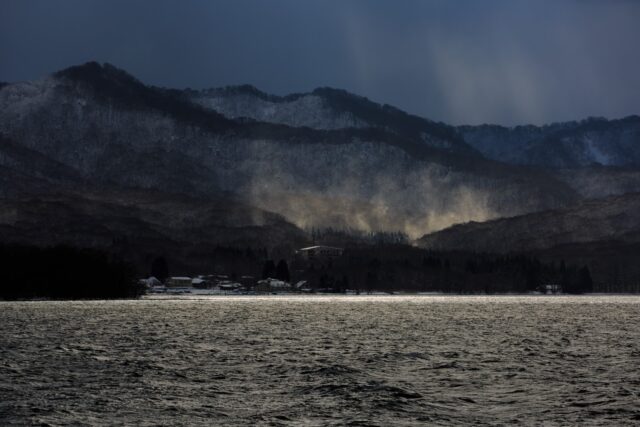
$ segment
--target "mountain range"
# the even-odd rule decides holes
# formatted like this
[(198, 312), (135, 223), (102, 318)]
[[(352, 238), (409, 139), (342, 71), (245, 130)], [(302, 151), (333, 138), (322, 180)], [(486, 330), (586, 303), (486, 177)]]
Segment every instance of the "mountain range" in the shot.
[[(106, 245), (102, 238), (147, 234), (130, 240), (157, 242), (141, 245), (140, 252), (152, 252), (158, 241), (171, 242), (172, 247), (196, 245), (194, 236), (200, 233), (207, 245), (294, 246), (311, 242), (307, 229), (327, 227), (373, 231), (402, 231), (413, 239), (469, 221), (477, 222), (540, 212), (561, 212), (587, 200), (640, 191), (640, 117), (632, 116), (618, 120), (593, 119), (545, 126), (452, 126), (422, 118), (338, 89), (321, 88), (308, 93), (279, 96), (267, 94), (249, 85), (201, 90), (179, 90), (150, 86), (112, 65), (92, 62), (62, 70), (34, 81), (0, 85), (0, 197), (0, 228), (4, 240), (33, 240), (41, 243), (66, 242), (82, 235), (87, 244)], [(179, 224), (166, 225), (173, 216), (192, 218)], [(71, 223), (87, 225), (82, 230), (73, 228)]]
[(636, 167), (640, 166), (640, 147), (637, 142), (640, 138), (640, 116), (630, 116), (619, 120), (607, 120), (603, 118), (590, 118), (576, 122), (556, 123), (544, 126), (518, 126), (511, 128), (494, 125), (470, 126), (461, 126), (457, 129), (466, 142), (489, 158), (515, 164), (529, 165), (547, 168), (574, 168), (598, 165), (609, 166)]

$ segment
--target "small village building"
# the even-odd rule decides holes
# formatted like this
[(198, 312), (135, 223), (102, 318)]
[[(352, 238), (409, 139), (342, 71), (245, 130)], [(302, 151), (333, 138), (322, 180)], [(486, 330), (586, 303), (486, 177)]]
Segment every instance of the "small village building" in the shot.
[(558, 294), (562, 293), (562, 289), (561, 285), (554, 283), (547, 283), (549, 284), (544, 284), (540, 286), (540, 289), (543, 294), (548, 294), (546, 295), (553, 294)]
[(243, 286), (239, 283), (228, 281), (224, 281), (226, 282), (220, 282), (218, 285), (220, 291), (229, 292), (233, 292), (238, 290)]
[(162, 282), (155, 277), (153, 276), (148, 277), (150, 278), (145, 279), (141, 279), (137, 282), (141, 285), (149, 289), (162, 286)]
[(268, 279), (259, 280), (254, 288), (255, 291), (260, 292), (286, 291), (291, 289), (291, 285), (284, 281), (272, 278), (266, 278)]

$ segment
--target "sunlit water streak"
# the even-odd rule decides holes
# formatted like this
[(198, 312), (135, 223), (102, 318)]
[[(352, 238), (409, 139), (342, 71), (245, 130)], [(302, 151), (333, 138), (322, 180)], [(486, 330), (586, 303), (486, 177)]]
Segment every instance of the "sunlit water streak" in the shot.
[(630, 296), (542, 297), (520, 296), (284, 296), (190, 297), (128, 301), (60, 302), (0, 302), (0, 424), (45, 424), (232, 425), (434, 425), (519, 423), (633, 425), (640, 422), (640, 371), (640, 298)]

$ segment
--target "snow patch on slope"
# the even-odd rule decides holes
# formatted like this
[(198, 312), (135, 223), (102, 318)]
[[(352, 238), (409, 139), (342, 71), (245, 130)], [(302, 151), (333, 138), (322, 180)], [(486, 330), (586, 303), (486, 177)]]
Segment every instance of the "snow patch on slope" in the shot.
[(308, 127), (316, 129), (323, 129), (362, 128), (369, 125), (348, 112), (338, 113), (329, 109), (321, 97), (313, 94), (304, 95), (292, 100), (276, 102), (259, 98), (250, 94), (238, 94), (230, 96), (224, 96), (214, 93), (201, 92), (191, 99), (196, 103), (233, 119), (247, 117), (259, 121), (281, 124), (297, 127)]

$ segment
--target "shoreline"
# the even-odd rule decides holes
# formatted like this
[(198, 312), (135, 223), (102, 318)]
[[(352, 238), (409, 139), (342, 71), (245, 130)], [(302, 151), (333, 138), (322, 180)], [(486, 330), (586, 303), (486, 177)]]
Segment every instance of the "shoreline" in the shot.
[(52, 302), (64, 303), (69, 302), (87, 303), (92, 302), (126, 302), (149, 301), (194, 301), (199, 300), (203, 301), (228, 300), (264, 300), (333, 301), (344, 300), (361, 301), (384, 300), (388, 301), (397, 300), (457, 300), (507, 299), (512, 298), (549, 301), (556, 300), (599, 298), (627, 298), (640, 300), (640, 294), (626, 293), (600, 293), (578, 294), (555, 294), (551, 295), (522, 293), (488, 294), (458, 294), (436, 293), (407, 293), (389, 294), (385, 293), (359, 294), (336, 294), (322, 293), (308, 294), (290, 293), (268, 294), (196, 294), (148, 294), (135, 298), (99, 299), (48, 299), (44, 298), (5, 300), (0, 300), (0, 304), (7, 303), (23, 303)]

